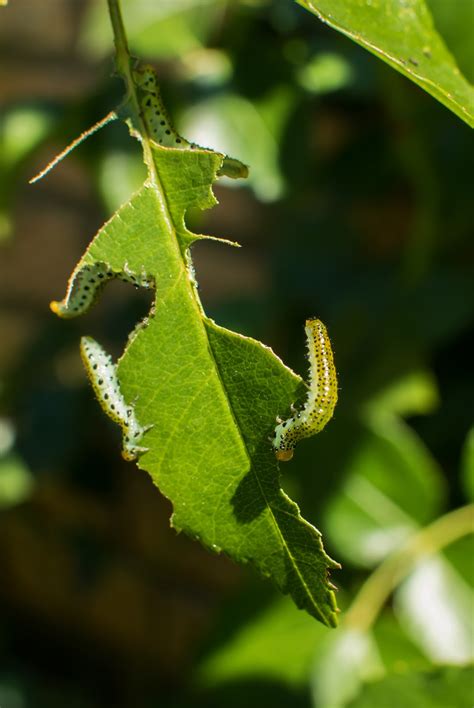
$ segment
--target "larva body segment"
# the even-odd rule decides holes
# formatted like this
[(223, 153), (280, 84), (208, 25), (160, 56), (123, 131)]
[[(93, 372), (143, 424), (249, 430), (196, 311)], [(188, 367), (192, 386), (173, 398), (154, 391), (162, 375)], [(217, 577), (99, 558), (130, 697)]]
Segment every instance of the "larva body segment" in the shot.
[(133, 74), (135, 82), (140, 94), (140, 107), (144, 121), (148, 131), (150, 138), (159, 144), (168, 147), (178, 147), (182, 149), (191, 149), (198, 146), (191, 143), (178, 134), (173, 127), (167, 112), (162, 101), (155, 71), (150, 65), (145, 64), (136, 69)]
[(111, 358), (97, 342), (92, 337), (82, 337), (80, 351), (88, 376), (100, 405), (111, 419), (121, 426), (123, 433), (123, 444), (122, 457), (127, 460), (134, 460), (149, 449), (139, 445), (144, 434), (151, 426), (142, 426), (138, 423), (133, 406), (126, 403), (119, 386), (116, 369)]
[(154, 287), (154, 279), (143, 270), (137, 274), (132, 272), (125, 263), (123, 270), (115, 270), (103, 262), (97, 262), (93, 264), (81, 264), (73, 273), (69, 281), (66, 297), (60, 302), (54, 301), (50, 303), (50, 307), (53, 312), (64, 319), (74, 318), (87, 312), (96, 301), (106, 282), (114, 278), (130, 283), (137, 287), (149, 288)]
[(293, 449), (300, 440), (313, 435), (321, 431), (332, 417), (337, 400), (337, 377), (331, 345), (325, 325), (319, 319), (310, 319), (306, 321), (305, 331), (307, 339), (308, 357), (310, 366), (309, 387), (308, 395), (303, 408), (288, 419), (278, 424), (275, 429), (273, 440), (273, 445), (277, 459), (281, 461), (288, 461), (293, 455)]
[[(208, 150), (195, 143), (190, 142), (176, 132), (173, 126), (162, 101), (155, 71), (151, 65), (145, 64), (138, 67), (133, 74), (140, 98), (140, 109), (150, 138), (155, 142), (164, 147), (172, 147), (185, 150), (201, 149)], [(224, 156), (223, 162), (218, 172), (218, 176), (225, 176), (235, 179), (248, 177), (248, 167), (235, 158)]]

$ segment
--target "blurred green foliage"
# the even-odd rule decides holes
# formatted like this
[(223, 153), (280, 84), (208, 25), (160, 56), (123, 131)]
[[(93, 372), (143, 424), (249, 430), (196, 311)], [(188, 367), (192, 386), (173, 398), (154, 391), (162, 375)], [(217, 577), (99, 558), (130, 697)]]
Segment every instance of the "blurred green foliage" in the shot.
[[(85, 323), (57, 323), (48, 312), (48, 300), (61, 295), (72, 267), (95, 229), (144, 177), (137, 148), (120, 125), (102, 131), (34, 190), (23, 185), (59, 148), (110, 109), (121, 90), (111, 82), (111, 35), (102, 3), (90, 3), (69, 21), (80, 29), (64, 69), (68, 88), (78, 67), (95, 77), (87, 91), (79, 87), (74, 97), (40, 99), (31, 87), (20, 94), (24, 72), (49, 72), (59, 60), (48, 46), (21, 43), (24, 21), (1, 44), (17, 62), (9, 65), (16, 92), (2, 107), (1, 162), (0, 359), (0, 559), (2, 567), (0, 633), (0, 705), (4, 708), (109, 708), (257, 706), (283, 707), (398, 706), (416, 696), (419, 705), (471, 706), (470, 676), (462, 667), (472, 660), (472, 539), (464, 537), (421, 561), (403, 578), (370, 627), (357, 624), (327, 631), (252, 576), (203, 551), (167, 528), (169, 509), (149, 481), (119, 460), (119, 436), (102, 416), (86, 385), (76, 350), (80, 334), (98, 334), (116, 354), (150, 302), (122, 286), (107, 295)], [(196, 269), (206, 310), (217, 322), (268, 342), (297, 372), (304, 373), (302, 322), (314, 314), (327, 323), (334, 345), (341, 389), (336, 417), (323, 434), (301, 445), (284, 471), (283, 485), (325, 535), (328, 552), (345, 566), (335, 579), (344, 612), (387, 556), (443, 514), (473, 500), (473, 343), (472, 140), (468, 127), (422, 91), (296, 5), (283, 0), (168, 2), (124, 7), (133, 51), (158, 64), (166, 100), (180, 130), (188, 137), (229, 153), (252, 165), (251, 186), (219, 188), (220, 207), (209, 214), (188, 216), (193, 229), (238, 239), (245, 248), (226, 256), (213, 244), (195, 248)], [(436, 24), (467, 77), (472, 66), (466, 21), (429, 0)], [(1, 13), (22, 12), (26, 4), (16, 0)]]

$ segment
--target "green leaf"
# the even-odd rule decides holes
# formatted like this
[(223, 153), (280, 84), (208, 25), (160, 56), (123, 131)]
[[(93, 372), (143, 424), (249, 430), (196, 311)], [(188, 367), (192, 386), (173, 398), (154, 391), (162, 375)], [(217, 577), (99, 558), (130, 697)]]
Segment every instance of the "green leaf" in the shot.
[[(252, 561), (264, 576), (271, 576), (281, 590), (291, 595), (296, 604), (327, 625), (336, 626), (335, 598), (328, 580), (328, 570), (339, 566), (324, 553), (319, 531), (301, 517), (298, 508), (280, 488), (278, 465), (268, 438), (273, 432), (276, 414), (287, 412), (289, 405), (305, 391), (300, 379), (261, 343), (226, 330), (205, 317), (197, 293), (189, 249), (191, 244), (207, 237), (191, 234), (184, 223), (187, 210), (193, 207), (203, 209), (216, 204), (211, 187), (225, 156), (205, 149), (182, 150), (162, 147), (142, 136), (149, 173), (147, 183), (101, 228), (75, 270), (100, 263), (115, 273), (146, 274), (156, 285), (156, 296), (150, 315), (131, 335), (118, 369), (121, 392), (127, 402), (136, 401), (135, 412), (141, 426), (152, 426), (141, 443), (149, 450), (141, 457), (138, 465), (149, 473), (160, 490), (173, 504), (172, 524), (217, 552), (223, 551), (239, 562)], [(132, 122), (140, 124), (136, 114)]]
[(401, 416), (426, 414), (433, 412), (439, 404), (439, 397), (434, 376), (429, 370), (419, 368), (402, 374), (387, 384), (378, 388), (365, 405), (369, 411), (382, 412), (397, 414)]
[(404, 708), (470, 708), (472, 704), (472, 689), (474, 678), (474, 669), (470, 667), (443, 667), (433, 671), (391, 675), (371, 684), (367, 684), (357, 698), (348, 704), (348, 708), (392, 708), (400, 706)]
[(379, 655), (377, 646), (371, 633), (350, 628), (340, 627), (338, 631), (327, 638), (326, 644), (312, 675), (312, 691), (314, 698), (314, 704), (321, 707), (342, 708), (356, 695), (362, 681), (374, 679), (384, 674), (384, 668)]
[(249, 622), (240, 624), (236, 632), (204, 658), (198, 670), (199, 683), (206, 686), (212, 686), (252, 678), (273, 678), (289, 685), (300, 686), (306, 685), (317, 647), (327, 637), (328, 629), (314, 623), (309, 616), (300, 612), (285, 598), (281, 598), (267, 607), (256, 617), (252, 615)]
[(431, 665), (429, 661), (411, 641), (400, 624), (395, 621), (391, 612), (387, 611), (378, 620), (375, 626), (370, 631), (342, 625), (335, 633), (327, 634), (317, 648), (311, 680), (315, 706), (329, 706), (333, 708), (343, 708), (358, 695), (365, 683), (375, 681), (391, 671), (427, 670)]
[[(296, 0), (312, 12), (322, 21), (354, 40), (419, 85), (471, 126), (474, 126), (474, 89), (460, 71), (455, 60), (447, 48), (443, 39), (437, 31), (425, 0)], [(456, 14), (455, 8), (450, 8), (451, 13)]]
[(23, 168), (25, 159), (38, 145), (45, 137), (52, 122), (52, 117), (47, 110), (28, 104), (2, 109), (0, 135), (0, 244), (13, 236), (14, 229), (10, 214), (13, 189), (18, 180), (18, 175)]
[(325, 515), (324, 522), (332, 541), (340, 553), (352, 563), (370, 567), (381, 561), (418, 527), (433, 519), (439, 510), (442, 488), (441, 475), (434, 459), (418, 437), (404, 422), (380, 409), (365, 416), (364, 425), (358, 436), (358, 443), (348, 464), (348, 472), (342, 488), (329, 505)]
[(427, 657), (408, 635), (401, 624), (396, 620), (390, 607), (377, 617), (377, 621), (372, 628), (372, 634), (376, 642), (379, 654), (387, 673), (427, 670), (432, 666)]
[(10, 454), (0, 457), (0, 509), (5, 509), (19, 504), (27, 499), (31, 494), (34, 488), (34, 480), (30, 471), (24, 462), (16, 454)]
[(474, 83), (474, 43), (472, 39), (472, 29), (474, 25), (474, 3), (470, 0), (463, 0), (457, 3), (454, 13), (452, 5), (444, 0), (427, 0), (427, 4), (433, 16), (435, 25), (445, 40), (448, 47), (454, 56), (459, 67), (470, 83)]
[[(394, 594), (395, 608), (398, 616), (406, 631), (432, 661), (443, 663), (463, 664), (474, 659), (472, 641), (474, 634), (474, 621), (472, 610), (474, 603), (474, 593), (459, 570), (440, 554), (419, 563)], [(465, 554), (461, 556), (464, 564), (471, 565), (472, 554)], [(465, 540), (461, 538), (459, 542), (465, 549)], [(454, 555), (450, 554), (451, 561)]]

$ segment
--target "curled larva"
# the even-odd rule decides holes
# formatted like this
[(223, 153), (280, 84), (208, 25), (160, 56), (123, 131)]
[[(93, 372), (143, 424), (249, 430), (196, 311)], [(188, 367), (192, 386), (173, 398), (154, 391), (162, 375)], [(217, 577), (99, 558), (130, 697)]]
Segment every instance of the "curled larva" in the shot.
[(126, 263), (121, 270), (114, 269), (103, 262), (98, 262), (91, 264), (80, 264), (73, 273), (69, 281), (67, 292), (63, 300), (59, 302), (55, 301), (50, 303), (51, 310), (61, 318), (68, 319), (84, 314), (96, 301), (106, 282), (114, 278), (131, 283), (137, 287), (149, 288), (154, 287), (154, 279), (146, 274), (143, 268), (141, 272), (137, 274), (131, 271)]
[[(155, 142), (164, 147), (172, 147), (185, 150), (205, 149), (179, 135), (172, 125), (171, 121), (162, 101), (155, 71), (151, 65), (145, 64), (135, 69), (133, 75), (135, 83), (139, 93), (140, 109), (149, 137)], [(248, 177), (248, 167), (235, 158), (224, 156), (222, 164), (218, 172), (218, 176), (225, 176), (235, 179)]]
[(287, 461), (292, 458), (294, 446), (302, 439), (311, 436), (321, 431), (332, 417), (337, 400), (337, 378), (331, 345), (325, 325), (319, 319), (310, 319), (306, 321), (305, 331), (307, 339), (308, 357), (310, 366), (309, 387), (307, 398), (303, 408), (288, 419), (281, 422), (276, 426), (272, 442), (276, 457), (281, 461)]
[(120, 390), (116, 369), (110, 357), (98, 343), (92, 337), (81, 337), (81, 354), (88, 376), (100, 405), (111, 419), (121, 426), (123, 434), (123, 444), (122, 457), (127, 460), (134, 460), (149, 449), (139, 445), (145, 432), (153, 426), (142, 426), (138, 423), (133, 406), (126, 402)]

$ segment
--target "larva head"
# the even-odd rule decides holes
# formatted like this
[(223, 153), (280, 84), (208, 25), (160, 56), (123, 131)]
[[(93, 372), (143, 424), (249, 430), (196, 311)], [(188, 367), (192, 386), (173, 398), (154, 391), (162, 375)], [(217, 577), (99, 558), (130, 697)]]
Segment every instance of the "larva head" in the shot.
[(292, 459), (294, 454), (294, 450), (293, 449), (289, 449), (287, 450), (277, 450), (275, 453), (276, 459), (279, 461), (284, 462), (288, 461)]
[(133, 76), (136, 86), (143, 91), (153, 93), (157, 92), (157, 77), (154, 69), (149, 63), (141, 65), (133, 71)]
[(62, 312), (62, 303), (57, 301), (51, 301), (49, 306), (51, 311), (55, 314), (59, 316), (61, 316)]
[(295, 417), (289, 418), (276, 426), (272, 443), (276, 458), (282, 462), (286, 462), (293, 457), (293, 449), (298, 441), (299, 439), (297, 434), (295, 434)]
[(226, 176), (233, 179), (247, 178), (249, 173), (249, 169), (247, 165), (236, 159), (225, 155), (221, 166), (217, 173), (218, 176)]
[(275, 453), (276, 458), (280, 461), (289, 461), (293, 456), (293, 449), (296, 443), (291, 434), (291, 429), (293, 425), (293, 417), (278, 424), (275, 429), (272, 443)]

